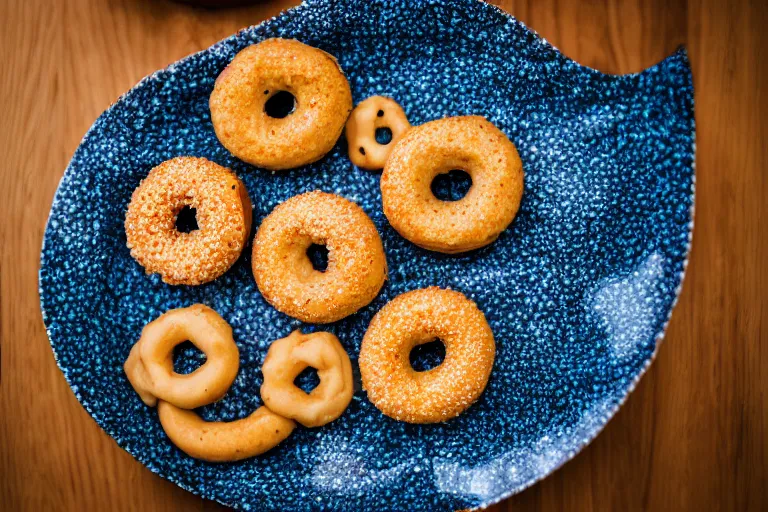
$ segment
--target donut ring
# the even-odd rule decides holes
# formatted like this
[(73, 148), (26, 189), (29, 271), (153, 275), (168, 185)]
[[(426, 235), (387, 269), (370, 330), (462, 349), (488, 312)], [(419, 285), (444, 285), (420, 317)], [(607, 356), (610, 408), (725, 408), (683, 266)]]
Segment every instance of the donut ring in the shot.
[[(305, 322), (330, 323), (350, 315), (371, 302), (384, 284), (388, 272), (382, 243), (375, 226), (362, 209), (354, 203), (337, 195), (315, 191), (295, 196), (276, 207), (263, 221), (257, 232), (253, 245), (252, 264), (255, 280), (262, 295), (277, 310)], [(325, 245), (328, 250), (328, 263), (325, 272), (316, 271), (305, 252), (313, 244)]]
[[(295, 330), (287, 337), (273, 342), (262, 366), (264, 380), (261, 389), (261, 397), (267, 407), (284, 417), (293, 419), (307, 427), (315, 427), (324, 425), (338, 418), (346, 409), (352, 399), (354, 388), (350, 358), (335, 335), (327, 332), (317, 332), (303, 335), (300, 330)], [(314, 367), (318, 372), (320, 383), (308, 394), (293, 384), (294, 380), (306, 367)]]
[[(492, 243), (513, 220), (518, 210), (523, 192), (523, 172), (522, 163), (515, 147), (503, 133), (490, 122), (480, 116), (446, 117), (410, 129), (394, 148), (387, 161), (380, 181), (384, 213), (392, 226), (406, 239), (425, 249), (445, 253), (459, 253), (479, 248)], [(472, 185), (466, 196), (457, 201), (441, 201), (434, 196), (430, 188), (433, 178), (455, 169), (462, 169), (472, 177)]]
[[(235, 156), (255, 166), (273, 170), (294, 168), (317, 161), (332, 149), (340, 135), (352, 106), (352, 98), (349, 84), (335, 58), (325, 52), (294, 40), (284, 39), (269, 39), (241, 50), (218, 77), (208, 103), (214, 130), (220, 142)], [(281, 118), (268, 116), (268, 100), (284, 91), (295, 97), (293, 109)]]
[[(186, 308), (170, 310), (145, 326), (140, 339), (132, 349), (124, 368), (130, 382), (147, 406), (155, 406), (158, 398), (172, 403), (180, 408), (191, 409), (212, 403), (225, 395), (237, 375), (239, 364), (239, 351), (233, 339), (231, 327), (212, 309), (200, 303)], [(206, 354), (206, 363), (191, 373), (182, 375), (173, 372), (172, 355), (173, 347), (189, 339), (195, 346)]]
[(158, 414), (162, 427), (174, 445), (192, 457), (212, 462), (235, 461), (261, 454), (275, 447), (292, 433), (296, 425), (293, 421), (276, 414), (263, 406), (258, 408), (246, 418), (230, 422), (207, 422), (191, 411), (182, 409), (168, 402), (160, 401), (158, 405)]
[[(251, 225), (252, 207), (245, 187), (232, 171), (203, 158), (179, 157), (164, 162), (154, 168), (133, 193), (125, 218), (127, 244), (132, 256), (149, 273), (159, 273), (165, 283), (173, 285), (197, 285), (214, 280), (225, 272), (235, 263), (247, 242)], [(198, 229), (187, 233), (178, 231), (175, 224), (178, 214), (186, 206), (196, 209)]]
[[(460, 414), (476, 401), (485, 388), (492, 368), (495, 354), (495, 344), (492, 332), (483, 314), (474, 303), (458, 292), (434, 287), (404, 293), (386, 304), (373, 318), (362, 342), (359, 363), (363, 386), (373, 404), (384, 414), (397, 420), (413, 423), (434, 423), (448, 420)], [(445, 358), (438, 367), (422, 372), (416, 372), (409, 363), (409, 354), (414, 347), (437, 339), (442, 341), (445, 347)]]
[[(345, 129), (350, 159), (355, 166), (365, 169), (372, 170), (382, 169), (392, 149), (404, 134), (411, 126), (403, 109), (397, 102), (392, 99), (381, 96), (374, 96), (366, 99), (355, 107), (347, 121)], [(387, 128), (391, 131), (392, 139), (386, 144), (379, 144), (376, 139), (376, 129)]]

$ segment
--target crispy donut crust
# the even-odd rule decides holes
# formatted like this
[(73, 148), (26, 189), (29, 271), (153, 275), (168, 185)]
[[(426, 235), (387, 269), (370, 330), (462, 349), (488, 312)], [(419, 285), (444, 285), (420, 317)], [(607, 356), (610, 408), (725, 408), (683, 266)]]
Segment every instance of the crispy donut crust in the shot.
[[(371, 302), (376, 296), (386, 280), (387, 268), (382, 242), (374, 224), (358, 205), (337, 195), (316, 191), (295, 196), (280, 204), (263, 220), (253, 243), (252, 264), (255, 279), (262, 296), (279, 311), (305, 322), (320, 323), (334, 322), (354, 313)], [(328, 265), (324, 272), (316, 271), (305, 252), (313, 244), (325, 245), (328, 250)]]
[[(224, 273), (235, 263), (247, 242), (251, 225), (252, 207), (246, 188), (232, 171), (204, 158), (177, 157), (157, 165), (134, 191), (125, 218), (127, 244), (132, 256), (149, 273), (158, 273), (165, 283), (173, 285), (197, 285), (212, 281)], [(198, 229), (187, 233), (177, 231), (175, 222), (178, 214), (185, 205), (195, 209)]]
[[(272, 170), (290, 169), (317, 161), (332, 149), (339, 137), (352, 107), (352, 96), (348, 82), (334, 57), (320, 50), (291, 39), (269, 39), (241, 50), (217, 78), (209, 103), (214, 130), (220, 142), (235, 156), (253, 165)], [(265, 112), (266, 101), (280, 91), (287, 91), (295, 97), (294, 110), (284, 118), (269, 117)]]
[[(487, 385), (495, 355), (495, 344), (492, 332), (483, 314), (474, 303), (459, 292), (434, 287), (406, 292), (386, 304), (373, 318), (362, 342), (359, 363), (363, 386), (373, 404), (384, 414), (398, 420), (413, 423), (434, 423), (448, 420), (460, 414), (479, 398)], [(445, 358), (440, 365), (427, 371), (417, 372), (410, 365), (409, 358), (411, 350), (418, 345), (430, 342), (438, 338), (445, 345)]]
[[(523, 172), (522, 163), (515, 147), (501, 131), (483, 117), (478, 116), (446, 117), (410, 129), (393, 149), (385, 165), (381, 180), (383, 210), (390, 223), (404, 238), (425, 249), (446, 253), (461, 253), (491, 244), (513, 220), (519, 208), (523, 191)], [(433, 178), (455, 169), (463, 170), (472, 177), (472, 185), (466, 196), (457, 201), (441, 201), (434, 196), (430, 188)]]

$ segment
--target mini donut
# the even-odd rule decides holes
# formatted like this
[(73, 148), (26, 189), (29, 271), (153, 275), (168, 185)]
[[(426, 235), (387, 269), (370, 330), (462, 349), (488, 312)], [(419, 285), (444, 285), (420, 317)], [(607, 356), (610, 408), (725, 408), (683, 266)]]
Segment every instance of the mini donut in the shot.
[[(371, 302), (384, 284), (387, 273), (386, 261), (382, 243), (374, 224), (361, 208), (354, 203), (337, 195), (316, 191), (294, 196), (276, 207), (263, 221), (254, 239), (252, 261), (254, 277), (262, 296), (279, 311), (305, 322), (330, 323), (350, 315)], [(324, 273), (314, 269), (306, 251), (312, 244), (325, 245), (328, 251), (328, 264)]]
[[(371, 170), (382, 169), (392, 149), (404, 134), (411, 126), (403, 109), (397, 102), (392, 99), (381, 96), (374, 96), (366, 99), (355, 107), (347, 121), (345, 131), (348, 144), (349, 157), (353, 164), (361, 168)], [(376, 130), (387, 127), (391, 132), (391, 140), (385, 144), (378, 143), (376, 139)]]
[[(491, 244), (513, 220), (519, 208), (523, 191), (523, 172), (522, 163), (515, 147), (501, 131), (483, 117), (475, 116), (443, 118), (410, 129), (393, 149), (387, 161), (380, 181), (384, 213), (392, 226), (406, 239), (425, 249), (450, 254), (472, 250)], [(441, 201), (434, 196), (430, 187), (434, 177), (456, 169), (462, 170), (470, 175), (473, 184), (466, 196), (457, 201)]]
[[(190, 307), (170, 310), (145, 326), (140, 339), (132, 349), (124, 368), (130, 382), (145, 403), (153, 407), (159, 398), (185, 409), (191, 409), (212, 403), (225, 395), (237, 375), (239, 364), (239, 352), (232, 336), (232, 328), (212, 309), (199, 303)], [(173, 371), (172, 354), (174, 347), (188, 340), (206, 354), (206, 362), (190, 374), (178, 374)]]
[[(404, 293), (390, 301), (376, 314), (363, 338), (359, 359), (363, 387), (372, 403), (384, 414), (397, 420), (413, 423), (434, 423), (448, 420), (460, 414), (476, 401), (486, 387), (495, 356), (495, 344), (492, 332), (483, 314), (474, 303), (458, 292), (434, 287)], [(417, 372), (410, 365), (409, 356), (413, 347), (438, 339), (445, 345), (445, 358), (440, 365), (427, 371)]]
[[(317, 161), (332, 149), (340, 135), (352, 107), (352, 97), (348, 82), (335, 58), (325, 52), (294, 40), (284, 39), (269, 39), (241, 50), (218, 77), (208, 103), (214, 130), (220, 142), (235, 156), (255, 166), (273, 170), (294, 168)], [(282, 112), (270, 112), (271, 105), (285, 97), (290, 102), (293, 96), (293, 107), (289, 102)]]
[(277, 414), (262, 406), (245, 418), (230, 422), (206, 422), (192, 411), (182, 409), (168, 402), (160, 401), (158, 405), (158, 415), (162, 426), (171, 441), (180, 449), (192, 457), (212, 462), (236, 461), (264, 453), (276, 446), (290, 435), (296, 426), (294, 422)]
[[(260, 392), (265, 405), (278, 414), (295, 420), (307, 427), (315, 427), (324, 425), (338, 418), (346, 409), (352, 399), (354, 388), (350, 358), (335, 335), (327, 332), (319, 332), (303, 334), (297, 329), (287, 337), (273, 342), (262, 366), (263, 382)], [(308, 395), (294, 384), (294, 379), (307, 367), (315, 367), (321, 382)]]
[[(197, 285), (214, 280), (225, 272), (235, 263), (247, 242), (251, 225), (252, 207), (246, 188), (232, 171), (203, 158), (177, 157), (162, 163), (153, 169), (133, 193), (125, 218), (127, 244), (132, 256), (149, 273), (158, 273), (165, 283), (173, 285)], [(198, 228), (186, 234), (176, 228), (176, 217), (185, 206), (195, 209)]]

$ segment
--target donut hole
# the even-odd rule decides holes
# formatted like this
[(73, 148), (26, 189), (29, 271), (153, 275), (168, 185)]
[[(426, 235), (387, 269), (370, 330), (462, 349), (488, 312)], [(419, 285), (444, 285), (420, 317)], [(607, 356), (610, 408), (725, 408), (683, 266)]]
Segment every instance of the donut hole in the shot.
[(378, 144), (383, 145), (388, 145), (392, 140), (393, 135), (392, 130), (388, 127), (380, 127), (375, 129), (375, 139)]
[(459, 169), (455, 169), (447, 172), (436, 175), (431, 183), (430, 187), (433, 194), (438, 200), (449, 202), (458, 201), (465, 197), (472, 186), (472, 180), (470, 175), (464, 171)]
[(409, 360), (412, 368), (417, 372), (427, 371), (437, 367), (445, 360), (445, 346), (441, 340), (437, 339), (423, 344), (418, 345), (412, 349), (409, 355)]
[(295, 96), (289, 92), (283, 90), (275, 93), (267, 99), (264, 109), (265, 113), (270, 117), (280, 119), (284, 118), (294, 112), (296, 104)]
[(173, 362), (174, 372), (181, 374), (190, 374), (202, 366), (207, 360), (205, 353), (200, 350), (190, 341), (186, 341), (174, 347), (173, 354)]
[(325, 272), (328, 265), (328, 250), (325, 245), (312, 243), (309, 247), (306, 252), (309, 259), (314, 269), (319, 272)]
[(198, 230), (199, 228), (197, 221), (197, 210), (194, 208), (187, 205), (182, 207), (176, 215), (175, 224), (177, 230), (182, 233), (189, 233)]
[(316, 369), (311, 367), (307, 367), (297, 375), (293, 382), (294, 385), (303, 391), (308, 394), (319, 385), (320, 381), (318, 373)]

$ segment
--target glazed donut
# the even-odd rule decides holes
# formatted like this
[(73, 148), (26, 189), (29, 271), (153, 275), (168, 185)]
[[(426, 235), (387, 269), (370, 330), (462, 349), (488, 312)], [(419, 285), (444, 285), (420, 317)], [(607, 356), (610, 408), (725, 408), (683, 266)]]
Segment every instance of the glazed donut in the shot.
[[(347, 121), (345, 131), (348, 144), (349, 157), (353, 164), (361, 168), (371, 170), (382, 169), (392, 149), (404, 134), (411, 126), (401, 106), (392, 99), (381, 96), (374, 96), (366, 99), (355, 107)], [(385, 144), (380, 144), (376, 138), (376, 130), (384, 128), (390, 129), (391, 135), (391, 140)]]
[[(458, 292), (434, 287), (404, 293), (390, 301), (376, 314), (363, 338), (359, 359), (362, 382), (370, 400), (382, 413), (397, 420), (413, 423), (434, 423), (448, 420), (460, 414), (476, 401), (485, 388), (494, 362), (495, 344), (492, 332), (483, 314), (474, 303)], [(445, 358), (440, 365), (427, 371), (417, 372), (410, 365), (409, 356), (413, 347), (439, 339), (445, 345)]]
[[(253, 245), (252, 264), (255, 280), (263, 297), (279, 311), (305, 322), (330, 323), (350, 315), (371, 302), (384, 284), (387, 273), (386, 261), (382, 243), (374, 224), (359, 206), (337, 195), (316, 191), (294, 196), (276, 207), (263, 221), (257, 232)], [(305, 251), (313, 244), (325, 245), (328, 251), (328, 263), (325, 272), (315, 270)]]
[(259, 407), (248, 417), (230, 422), (207, 422), (191, 411), (182, 409), (168, 402), (160, 401), (158, 405), (158, 415), (162, 426), (171, 441), (179, 448), (192, 457), (212, 462), (235, 461), (261, 454), (276, 446), (290, 435), (296, 426), (294, 422), (275, 413), (263, 406)]
[[(140, 339), (132, 349), (124, 367), (128, 379), (143, 401), (150, 406), (155, 406), (158, 398), (172, 403), (184, 409), (191, 409), (212, 403), (225, 395), (235, 378), (239, 367), (239, 351), (233, 339), (231, 327), (212, 309), (202, 304), (197, 304), (190, 307), (170, 310), (145, 326)], [(206, 362), (194, 372), (182, 375), (173, 371), (172, 356), (173, 348), (188, 339), (207, 356)]]
[[(293, 419), (307, 427), (315, 427), (324, 425), (338, 418), (346, 409), (352, 398), (354, 389), (351, 363), (347, 354), (336, 336), (327, 332), (319, 332), (303, 334), (297, 329), (287, 337), (273, 342), (262, 366), (262, 371), (264, 379), (261, 388), (261, 397), (267, 407), (284, 417)], [(307, 367), (315, 367), (321, 382), (308, 395), (294, 384), (294, 379)]]
[(349, 84), (335, 58), (327, 53), (294, 40), (282, 39), (268, 39), (241, 50), (218, 77), (209, 100), (212, 124), (219, 141), (235, 156), (255, 166), (273, 170), (293, 168), (317, 161), (332, 149), (341, 133), (352, 106), (352, 98)]
[[(523, 174), (522, 163), (515, 147), (503, 133), (483, 117), (475, 116), (443, 118), (410, 129), (394, 148), (387, 161), (380, 181), (384, 213), (392, 226), (406, 239), (425, 249), (446, 253), (457, 253), (480, 248), (493, 242), (512, 221), (518, 211), (523, 191)], [(458, 168), (469, 174), (473, 183), (467, 195), (458, 201), (441, 201), (434, 196), (430, 188), (433, 178)]]
[[(127, 245), (133, 258), (149, 273), (159, 273), (165, 283), (175, 285), (197, 285), (214, 280), (228, 270), (238, 258), (248, 239), (251, 223), (252, 209), (246, 188), (233, 172), (203, 158), (178, 157), (162, 163), (153, 169), (133, 193), (125, 218)], [(195, 209), (198, 228), (186, 234), (176, 228), (176, 217), (185, 206)]]

